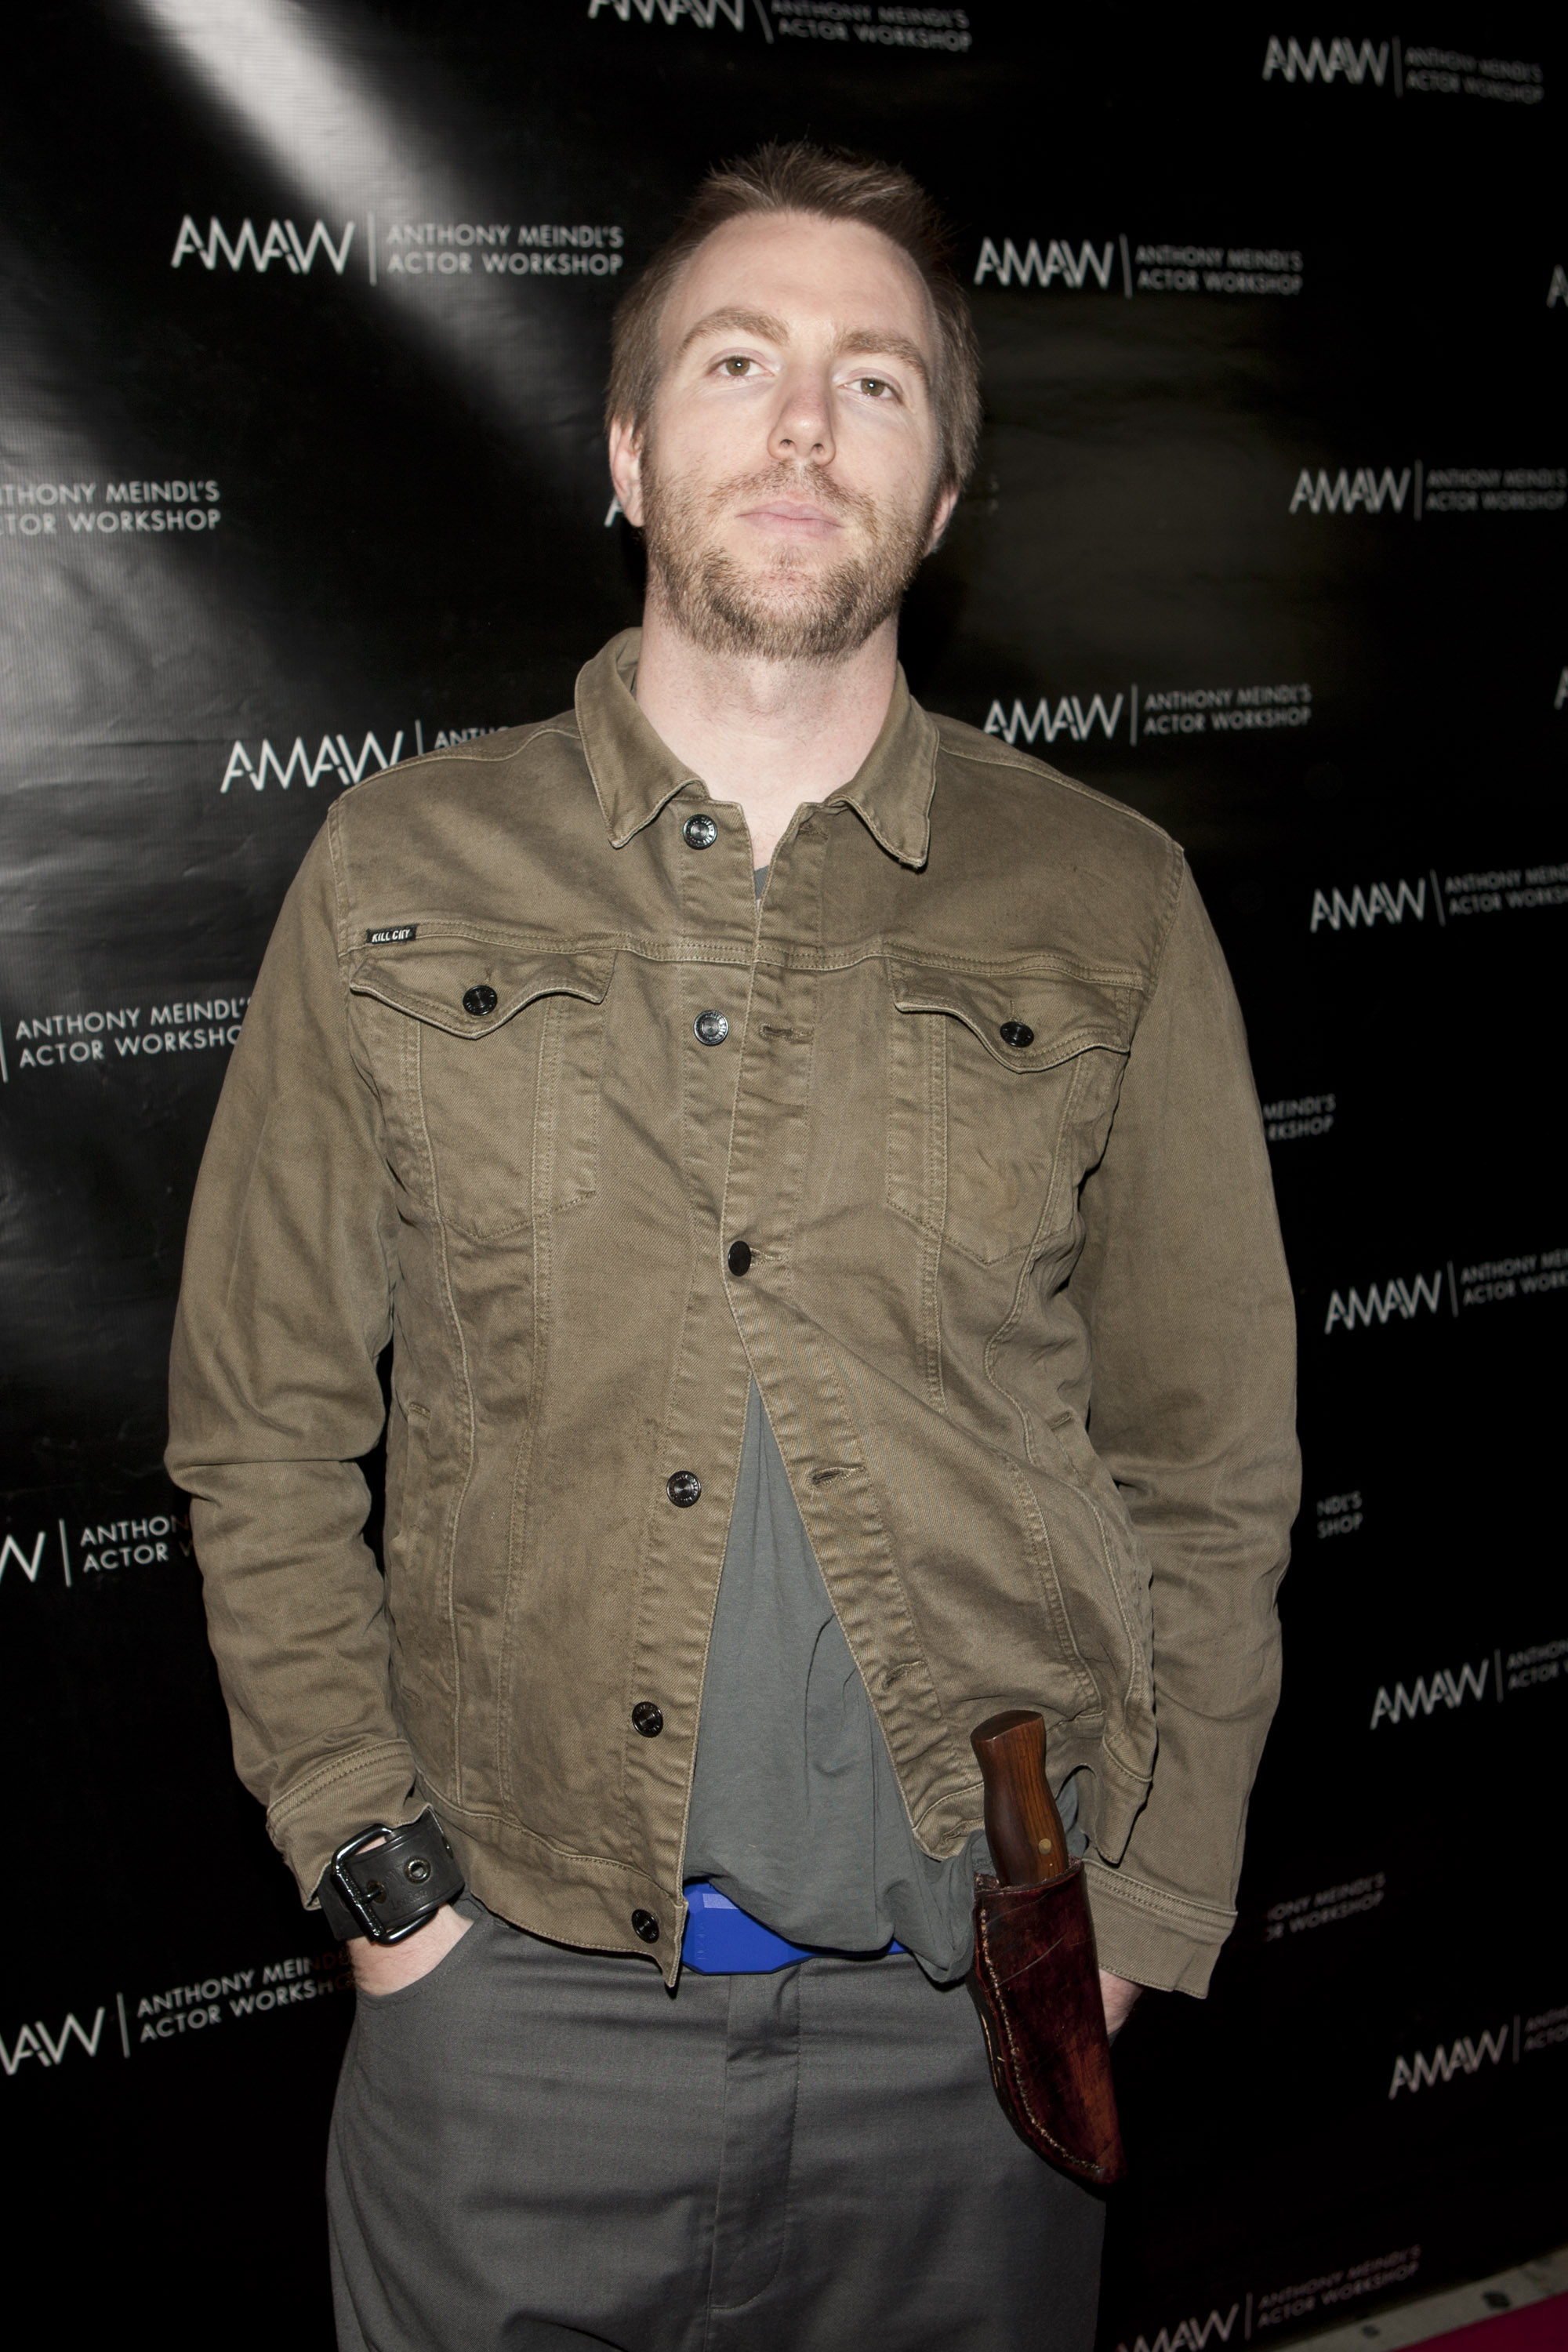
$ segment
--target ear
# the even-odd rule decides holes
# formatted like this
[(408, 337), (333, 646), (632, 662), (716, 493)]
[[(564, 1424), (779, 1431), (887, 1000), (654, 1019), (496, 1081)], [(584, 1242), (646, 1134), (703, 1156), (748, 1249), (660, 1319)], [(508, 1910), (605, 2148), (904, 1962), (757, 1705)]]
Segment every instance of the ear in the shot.
[(643, 523), (642, 460), (645, 435), (635, 430), (626, 419), (616, 418), (610, 425), (608, 438), (610, 472), (615, 491), (625, 517), (636, 528)]
[(959, 491), (957, 486), (950, 486), (942, 495), (938, 502), (924, 554), (928, 557), (940, 545), (958, 500)]

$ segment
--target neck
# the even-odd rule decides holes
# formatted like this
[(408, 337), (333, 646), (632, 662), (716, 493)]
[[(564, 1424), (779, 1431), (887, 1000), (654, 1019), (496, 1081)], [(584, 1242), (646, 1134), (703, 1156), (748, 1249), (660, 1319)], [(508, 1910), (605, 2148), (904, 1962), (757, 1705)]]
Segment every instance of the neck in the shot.
[(665, 744), (702, 779), (714, 799), (740, 803), (751, 832), (753, 864), (765, 865), (800, 804), (822, 800), (853, 777), (869, 752), (887, 715), (897, 664), (897, 621), (885, 621), (858, 651), (838, 664), (794, 663), (710, 653), (693, 643), (653, 594), (645, 614), (636, 689), (638, 705)]

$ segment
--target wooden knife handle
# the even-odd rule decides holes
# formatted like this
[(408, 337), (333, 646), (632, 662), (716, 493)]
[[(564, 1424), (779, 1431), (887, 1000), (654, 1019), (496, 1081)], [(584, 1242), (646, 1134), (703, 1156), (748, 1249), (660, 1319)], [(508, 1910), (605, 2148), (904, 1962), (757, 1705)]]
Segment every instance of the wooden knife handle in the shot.
[(971, 1735), (984, 1781), (984, 1828), (998, 1878), (1004, 1885), (1031, 1885), (1065, 1875), (1069, 1861), (1060, 1819), (1047, 1780), (1044, 1719), (1037, 1711), (1007, 1710), (984, 1720)]

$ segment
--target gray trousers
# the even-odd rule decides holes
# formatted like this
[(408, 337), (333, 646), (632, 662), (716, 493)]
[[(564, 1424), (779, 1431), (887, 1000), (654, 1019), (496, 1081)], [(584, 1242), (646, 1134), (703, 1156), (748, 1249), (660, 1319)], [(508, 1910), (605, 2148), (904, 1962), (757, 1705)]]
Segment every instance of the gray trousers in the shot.
[(527, 2352), (588, 2344), (649, 2352), (1090, 2352), (1103, 2213), (1094, 2196), (1054, 2172), (1016, 2138), (994, 2101), (973, 2004), (963, 1987), (938, 1990), (908, 1957), (865, 1962), (816, 1958), (767, 1976), (683, 1977), (673, 1997), (652, 1968), (631, 1958), (578, 1953), (524, 1935), (464, 1899), (477, 1923), (432, 1973), (399, 1992), (360, 2000), (333, 2113), (328, 2184), (339, 2341), (343, 2352)]

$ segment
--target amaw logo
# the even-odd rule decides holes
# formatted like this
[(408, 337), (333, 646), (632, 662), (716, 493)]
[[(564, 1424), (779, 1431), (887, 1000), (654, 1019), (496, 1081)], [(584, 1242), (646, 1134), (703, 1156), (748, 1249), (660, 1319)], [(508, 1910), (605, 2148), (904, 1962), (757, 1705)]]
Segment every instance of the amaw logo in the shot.
[(1399, 1681), (1391, 1696), (1386, 1686), (1379, 1686), (1368, 1729), (1374, 1729), (1384, 1720), (1396, 1727), (1401, 1721), (1430, 1717), (1439, 1704), (1451, 1712), (1470, 1697), (1479, 1700), (1484, 1697), (1492, 1660), (1482, 1660), (1479, 1665), (1462, 1664), (1457, 1675), (1452, 1669), (1438, 1669), (1429, 1677), (1416, 1677), (1410, 1691)]
[(1458, 2039), (1446, 2049), (1440, 2046), (1429, 2055), (1418, 2051), (1409, 2062), (1402, 2054), (1395, 2059), (1388, 2096), (1392, 2100), (1403, 2089), (1415, 2093), (1453, 2081), (1457, 2075), (1472, 2076), (1488, 2062), (1496, 2066), (1501, 2063), (1508, 2046), (1510, 2030), (1507, 2021), (1493, 2032)]
[(1173, 2329), (1168, 2324), (1161, 2327), (1152, 2340), (1139, 2333), (1131, 2347), (1124, 2343), (1119, 2345), (1116, 2352), (1205, 2352), (1211, 2341), (1227, 2345), (1241, 2305), (1234, 2303), (1224, 2317), (1214, 2307), (1204, 2320), (1194, 2315), (1180, 2320)]
[(992, 237), (985, 236), (973, 281), (978, 286), (993, 274), (1000, 286), (1036, 284), (1044, 289), (1058, 279), (1067, 289), (1080, 289), (1092, 282), (1108, 291), (1115, 250), (1114, 241), (1108, 240), (1101, 249), (1084, 239), (1075, 256), (1070, 240), (1049, 238), (1043, 254), (1037, 238), (1030, 237), (1022, 254), (1012, 238), (1004, 238), (1000, 251)]
[(1021, 699), (1015, 698), (1010, 715), (1000, 700), (993, 700), (983, 731), (1001, 737), (1011, 745), (1021, 740), (1032, 745), (1041, 735), (1048, 745), (1064, 730), (1071, 740), (1088, 742), (1097, 722), (1108, 740), (1115, 735), (1122, 711), (1124, 697), (1117, 692), (1109, 710), (1100, 693), (1094, 694), (1086, 706), (1081, 697), (1060, 697), (1053, 712), (1049, 697), (1040, 697), (1032, 717)]
[(1277, 35), (1268, 37), (1261, 79), (1271, 80), (1277, 73), (1287, 82), (1303, 81), (1331, 84), (1341, 76), (1351, 86), (1360, 86), (1368, 80), (1380, 89), (1383, 85), (1390, 57), (1390, 42), (1373, 43), (1368, 38), (1358, 43), (1343, 37), (1331, 37), (1326, 47), (1320, 37), (1313, 37), (1304, 50), (1294, 35), (1282, 43)]
[(1288, 509), (1293, 515), (1305, 506), (1313, 515), (1354, 512), (1358, 508), (1370, 514), (1382, 514), (1385, 505), (1402, 515), (1412, 478), (1412, 469), (1406, 466), (1397, 476), (1387, 467), (1379, 473), (1372, 467), (1341, 468), (1331, 478), (1326, 469), (1301, 468)]
[(404, 730), (395, 734), (390, 753), (384, 750), (374, 731), (367, 731), (356, 756), (346, 735), (324, 735), (314, 756), (299, 735), (284, 759), (265, 738), (254, 758), (243, 740), (235, 741), (220, 788), (226, 794), (236, 782), (248, 782), (258, 793), (266, 789), (269, 774), (285, 792), (297, 778), (308, 789), (315, 789), (324, 776), (342, 788), (361, 781), (367, 772), (380, 772), (396, 764), (402, 756)]
[(670, 26), (683, 16), (702, 30), (713, 30), (717, 20), (726, 21), (737, 34), (744, 30), (745, 0), (591, 0), (587, 13), (591, 21), (607, 8), (623, 23), (630, 22), (633, 11), (645, 24), (658, 20)]
[(1352, 1332), (1360, 1325), (1369, 1328), (1374, 1320), (1385, 1326), (1393, 1314), (1408, 1322), (1424, 1307), (1436, 1314), (1441, 1310), (1443, 1272), (1439, 1266), (1429, 1278), (1417, 1273), (1408, 1281), (1395, 1276), (1383, 1286), (1371, 1285), (1364, 1297), (1353, 1286), (1348, 1288), (1348, 1297), (1336, 1289), (1331, 1294), (1324, 1327), (1324, 1336), (1331, 1335), (1337, 1324)]
[(350, 220), (335, 246), (321, 219), (315, 220), (308, 237), (302, 237), (294, 222), (271, 220), (259, 240), (253, 221), (247, 216), (232, 240), (216, 216), (212, 216), (205, 241), (193, 217), (187, 214), (182, 221), (170, 266), (178, 269), (186, 258), (195, 257), (209, 272), (216, 268), (220, 254), (233, 271), (238, 272), (247, 258), (258, 274), (265, 274), (273, 261), (281, 260), (291, 274), (310, 274), (315, 261), (322, 252), (338, 277), (344, 273), (356, 224)]
[(51, 2034), (43, 2020), (22, 2024), (11, 2047), (0, 2036), (0, 2067), (6, 2078), (14, 2078), (24, 2061), (32, 2059), (47, 2070), (59, 2065), (68, 2053), (73, 2037), (89, 2058), (98, 2054), (106, 2011), (101, 2005), (97, 2010), (90, 2030), (84, 2028), (73, 2011), (68, 2012), (58, 2034)]
[(1370, 929), (1380, 918), (1394, 925), (1402, 923), (1407, 911), (1418, 921), (1424, 921), (1426, 910), (1426, 877), (1413, 885), (1403, 877), (1395, 884), (1379, 880), (1368, 886), (1354, 886), (1348, 900), (1338, 885), (1328, 895), (1321, 888), (1314, 888), (1309, 931), (1315, 934), (1322, 923), (1337, 933), (1342, 924), (1352, 929), (1363, 925)]

